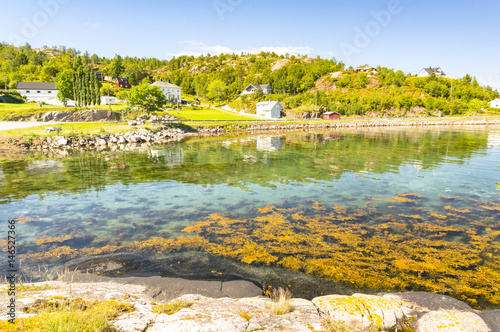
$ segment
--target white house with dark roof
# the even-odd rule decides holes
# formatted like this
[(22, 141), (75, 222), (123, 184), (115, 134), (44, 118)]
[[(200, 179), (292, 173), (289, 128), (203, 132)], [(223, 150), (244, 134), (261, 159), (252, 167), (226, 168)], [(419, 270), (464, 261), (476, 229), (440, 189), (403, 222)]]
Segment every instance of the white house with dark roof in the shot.
[(58, 91), (56, 88), (56, 83), (48, 82), (18, 82), (16, 89), (20, 94), (28, 100), (36, 100), (49, 99), (53, 98), (56, 99)]
[(158, 86), (169, 101), (172, 101), (177, 100), (178, 104), (182, 102), (181, 91), (181, 87), (171, 83), (169, 79), (167, 82), (161, 81), (157, 81), (151, 84), (151, 85)]
[(417, 77), (427, 77), (431, 75), (433, 73), (438, 77), (445, 77), (446, 75), (442, 70), (440, 67), (434, 68), (430, 67), (428, 68), (423, 68), (417, 75)]
[(256, 105), (256, 115), (259, 116), (271, 118), (280, 118), (281, 116), (281, 112), (283, 108), (278, 101), (265, 101), (263, 102), (258, 102)]
[(369, 66), (361, 66), (363, 67), (358, 67), (355, 69), (355, 73), (366, 73), (376, 75), (378, 73), (376, 69), (376, 68)]
[(270, 94), (272, 93), (272, 89), (270, 84), (250, 84), (242, 91), (241, 95), (253, 94), (254, 93), (258, 90), (262, 90), (264, 95)]
[(500, 98), (497, 98), (489, 102), (489, 106), (492, 108), (500, 108)]

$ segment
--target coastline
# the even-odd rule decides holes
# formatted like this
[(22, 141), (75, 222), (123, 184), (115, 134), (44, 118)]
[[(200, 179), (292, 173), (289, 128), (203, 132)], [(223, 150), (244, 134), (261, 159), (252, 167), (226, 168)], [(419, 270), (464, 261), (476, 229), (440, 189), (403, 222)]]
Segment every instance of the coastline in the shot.
[(148, 145), (157, 144), (162, 144), (181, 140), (186, 137), (195, 136), (212, 136), (228, 133), (251, 132), (278, 132), (324, 130), (339, 130), (377, 128), (395, 128), (402, 127), (409, 128), (473, 126), (500, 126), (500, 119), (483, 117), (479, 119), (462, 118), (458, 119), (444, 119), (438, 118), (430, 120), (421, 120), (417, 119), (407, 120), (392, 119), (354, 120), (344, 121), (292, 123), (252, 124), (244, 124), (232, 123), (222, 126), (192, 128), (184, 126), (180, 128), (164, 126), (154, 131), (144, 126), (140, 128), (135, 127), (128, 131), (120, 133), (78, 134), (38, 136), (34, 137), (26, 136), (0, 136), (0, 150), (35, 150), (58, 149), (104, 149), (109, 147), (113, 150), (120, 149), (130, 149), (132, 145), (144, 144)]
[[(278, 322), (272, 324), (281, 324), (286, 321), (293, 321), (298, 316), (268, 316), (259, 316), (254, 312), (249, 320), (240, 315), (247, 310), (252, 312), (265, 311), (271, 300), (260, 295), (241, 293), (235, 295), (224, 289), (224, 282), (216, 282), (214, 290), (222, 293), (221, 297), (212, 295), (198, 288), (191, 287), (193, 282), (201, 284), (208, 281), (178, 280), (181, 291), (176, 290), (178, 296), (194, 301), (193, 307), (189, 310), (195, 310), (195, 314), (187, 309), (178, 315), (155, 315), (147, 306), (148, 301), (158, 302), (158, 292), (165, 294), (174, 281), (166, 278), (166, 284), (161, 286), (157, 285), (156, 292), (153, 293), (154, 297), (145, 290), (125, 292), (122, 290), (123, 282), (116, 283), (117, 278), (111, 278), (110, 283), (117, 284), (108, 286), (101, 285), (96, 282), (85, 282), (81, 280), (77, 282), (65, 282), (61, 289), (48, 295), (36, 295), (35, 301), (41, 298), (67, 297), (65, 287), (70, 287), (70, 293), (77, 288), (88, 289), (102, 289), (104, 293), (120, 294), (121, 298), (126, 298), (133, 302), (136, 306), (142, 308), (141, 314), (148, 319), (142, 319), (136, 324), (143, 324), (150, 331), (154, 331), (155, 325), (157, 330), (176, 330), (173, 326), (181, 326), (180, 330), (196, 329), (196, 325), (192, 325), (188, 328), (183, 325), (187, 321), (199, 325), (199, 329), (213, 323), (199, 318), (211, 316), (212, 312), (217, 314), (223, 310), (228, 310), (225, 306), (229, 305), (244, 311), (234, 312), (225, 320), (220, 320), (215, 324), (220, 324), (229, 320), (238, 321), (241, 326), (247, 324), (243, 330), (248, 330), (249, 326), (268, 330), (267, 325), (262, 325), (267, 321)], [(411, 320), (415, 331), (434, 331), (430, 329), (418, 329), (418, 322), (431, 315), (437, 315), (441, 318), (445, 315), (452, 315), (456, 318), (461, 316), (464, 320), (473, 318), (475, 326), (483, 326), (476, 331), (494, 331), (500, 330), (500, 310), (477, 311), (471, 308), (463, 302), (443, 295), (419, 292), (404, 293), (405, 298), (396, 298), (397, 303), (390, 302), (395, 308), (392, 312), (396, 318), (401, 312), (405, 315), (403, 320)], [(215, 127), (196, 133), (180, 130), (165, 131), (169, 134), (158, 135), (154, 132), (144, 129), (135, 130), (122, 134), (105, 134), (98, 137), (88, 139), (83, 145), (69, 137), (63, 135), (40, 137), (42, 145), (24, 148), (20, 150), (55, 150), (64, 151), (70, 149), (124, 149), (133, 148), (142, 145), (146, 148), (153, 144), (159, 144), (179, 140), (189, 136), (216, 135), (226, 133), (223, 127)], [(441, 121), (432, 121), (432, 124), (414, 124), (384, 125), (379, 121), (369, 122), (361, 121), (355, 124), (347, 126), (343, 123), (335, 123), (345, 125), (332, 128), (329, 123), (323, 128), (325, 124), (321, 124), (287, 125), (270, 125), (266, 126), (258, 125), (249, 126), (237, 132), (280, 132), (284, 131), (341, 130), (372, 129), (394, 127), (441, 127), (460, 126), (480, 127), (500, 124), (500, 121), (491, 122), (477, 121), (459, 122)], [(321, 319), (321, 328), (323, 328), (325, 319), (329, 319), (330, 311), (326, 314), (324, 308), (320, 308), (315, 302), (302, 299), (291, 299), (296, 308), (295, 314), (306, 314), (311, 317), (311, 313), (314, 313), (313, 323), (306, 323), (318, 327), (310, 330), (320, 330), (317, 319)], [(357, 303), (359, 297), (369, 297), (373, 300), (386, 304), (385, 300), (394, 300), (393, 296), (400, 296), (399, 293), (389, 294), (379, 293), (377, 298), (367, 295), (360, 294), (353, 297), (348, 297), (349, 301)], [(130, 319), (134, 319), (134, 313), (124, 317), (125, 322), (119, 323), (115, 321), (115, 325), (119, 331), (130, 331), (125, 328), (132, 324)], [(151, 279), (144, 278), (134, 283), (127, 283), (131, 285), (152, 285)], [(234, 288), (241, 291), (244, 284), (238, 284)], [(113, 142), (114, 138), (120, 141), (120, 137), (124, 137), (121, 143)], [(174, 301), (176, 296), (161, 301)], [(245, 318), (248, 322), (240, 321), (238, 316)], [(363, 311), (358, 315), (363, 321)], [(58, 146), (64, 139), (66, 144)], [(370, 308), (369, 312), (380, 309)], [(24, 299), (30, 297), (23, 294)], [(106, 144), (100, 144), (103, 139)], [(397, 323), (404, 321), (396, 319)], [(450, 321), (449, 325), (457, 323)], [(250, 323), (261, 324), (254, 326)], [(490, 326), (485, 328), (483, 323)], [(140, 297), (139, 301), (133, 297)], [(436, 307), (430, 305), (435, 302)], [(250, 304), (255, 307), (246, 307)], [(225, 325), (212, 325), (219, 327)], [(131, 331), (140, 331), (141, 329), (132, 330)], [(76, 284), (82, 284), (76, 288)], [(475, 331), (471, 329), (465, 329), (469, 331)], [(169, 325), (158, 325), (164, 323)], [(161, 138), (156, 141), (156, 137)], [(50, 142), (46, 139), (50, 137)], [(446, 307), (443, 303), (451, 307)], [(479, 316), (480, 320), (475, 316)]]
[[(33, 289), (17, 293), (18, 310), (14, 326), (26, 323), (32, 317), (36, 317), (36, 307), (43, 303), (69, 303), (74, 300), (80, 303), (110, 302), (133, 306), (133, 311), (121, 314), (109, 323), (117, 331), (192, 331), (196, 330), (231, 331), (268, 330), (305, 331), (341, 331), (384, 331), (397, 329), (404, 331), (456, 331), (462, 329), (470, 332), (479, 331), (498, 331), (500, 327), (500, 310), (479, 311), (458, 300), (444, 295), (421, 292), (392, 293), (339, 295), (326, 295), (307, 300), (293, 297), (288, 299), (289, 311), (279, 314), (273, 313), (271, 307), (276, 301), (262, 295), (262, 291), (251, 282), (240, 280), (227, 281), (223, 286), (220, 281), (201, 281), (176, 278), (164, 278), (159, 276), (114, 278), (91, 275), (69, 273), (58, 280), (24, 285)], [(9, 318), (6, 314), (7, 293), (1, 293), (0, 326)], [(177, 311), (165, 313), (157, 312), (156, 308), (179, 302), (186, 304)], [(167, 297), (160, 296), (163, 292), (168, 293)]]

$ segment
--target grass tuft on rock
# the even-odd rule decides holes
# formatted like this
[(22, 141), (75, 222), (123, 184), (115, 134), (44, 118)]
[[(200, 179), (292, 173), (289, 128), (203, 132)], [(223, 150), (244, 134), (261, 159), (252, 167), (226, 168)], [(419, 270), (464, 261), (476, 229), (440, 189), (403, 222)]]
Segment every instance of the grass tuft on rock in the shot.
[(290, 300), (292, 296), (291, 292), (280, 287), (281, 288), (275, 289), (274, 288), (270, 298), (275, 302), (270, 305), (269, 311), (277, 315), (281, 315), (289, 313), (293, 310), (293, 306), (291, 305)]

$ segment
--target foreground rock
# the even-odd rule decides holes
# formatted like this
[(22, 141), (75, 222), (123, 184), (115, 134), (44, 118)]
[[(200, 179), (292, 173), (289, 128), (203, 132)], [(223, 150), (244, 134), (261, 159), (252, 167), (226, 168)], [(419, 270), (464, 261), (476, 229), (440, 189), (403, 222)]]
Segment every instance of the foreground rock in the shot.
[[(425, 293), (405, 293), (373, 295), (355, 294), (351, 296), (339, 295), (331, 295), (316, 297), (311, 301), (303, 299), (290, 299), (291, 311), (280, 315), (274, 314), (270, 308), (273, 301), (267, 297), (257, 296), (232, 298), (227, 296), (215, 298), (202, 295), (204, 286), (197, 289), (198, 295), (184, 294), (164, 302), (184, 302), (179, 311), (166, 313), (155, 310), (159, 304), (155, 295), (148, 295), (148, 285), (157, 283), (159, 277), (145, 277), (111, 282), (95, 282), (79, 283), (58, 281), (38, 284), (48, 284), (51, 289), (24, 292), (17, 299), (18, 308), (29, 307), (38, 300), (59, 300), (80, 298), (86, 301), (95, 301), (116, 300), (132, 304), (136, 310), (120, 316), (112, 322), (115, 329), (126, 332), (131, 331), (231, 331), (330, 331), (399, 330), (404, 328), (408, 331), (426, 332), (435, 331), (499, 331), (498, 318), (498, 310), (481, 312), (473, 310), (463, 302), (441, 295)], [(0, 320), (7, 319), (5, 307), (9, 300), (7, 293), (1, 293), (0, 298)], [(17, 319), (34, 316), (18, 310)], [(229, 281), (236, 283), (234, 288), (242, 288), (247, 281)], [(163, 286), (168, 291), (169, 279), (165, 278)], [(196, 281), (190, 280), (189, 291)], [(250, 293), (255, 292), (250, 285)]]

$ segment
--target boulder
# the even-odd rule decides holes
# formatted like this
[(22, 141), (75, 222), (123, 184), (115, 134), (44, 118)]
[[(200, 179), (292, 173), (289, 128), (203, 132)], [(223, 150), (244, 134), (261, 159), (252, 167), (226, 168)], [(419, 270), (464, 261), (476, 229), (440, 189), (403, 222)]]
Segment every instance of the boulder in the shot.
[(338, 295), (332, 295), (316, 297), (312, 301), (318, 308), (320, 312), (334, 320), (340, 322), (353, 328), (362, 330), (367, 329), (373, 326), (386, 330), (398, 328), (407, 318), (404, 312), (402, 302), (398, 300), (385, 298), (373, 295), (353, 294), (352, 296)]
[(438, 311), (434, 311), (427, 313), (419, 319), (416, 325), (416, 332), (426, 332), (431, 331), (450, 332), (462, 331), (473, 332), (487, 332), (491, 330), (485, 322), (476, 314), (472, 312), (465, 312), (454, 310), (442, 310)]
[(54, 138), (53, 141), (56, 145), (57, 146), (65, 146), (68, 142), (68, 140), (64, 137), (56, 137), (58, 138)]

